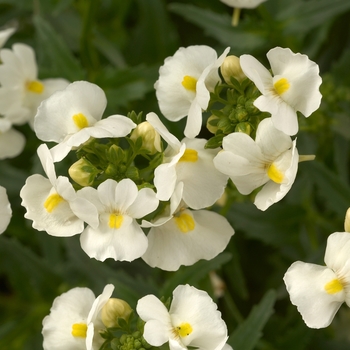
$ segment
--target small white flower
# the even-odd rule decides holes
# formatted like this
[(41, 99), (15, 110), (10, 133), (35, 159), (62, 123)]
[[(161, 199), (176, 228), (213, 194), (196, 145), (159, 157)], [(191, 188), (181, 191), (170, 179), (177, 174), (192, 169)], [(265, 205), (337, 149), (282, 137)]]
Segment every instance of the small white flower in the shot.
[(12, 212), (10, 203), (7, 196), (6, 190), (4, 187), (0, 186), (0, 234), (4, 232), (7, 228), (11, 219), (12, 215)]
[(266, 118), (258, 125), (255, 142), (249, 135), (242, 133), (233, 133), (223, 138), (223, 150), (214, 159), (214, 163), (217, 169), (230, 177), (240, 193), (245, 194), (249, 194), (255, 189), (263, 185), (265, 185), (256, 196), (254, 204), (261, 210), (266, 210), (268, 207), (282, 199), (290, 189), (295, 179), (298, 167), (298, 163), (299, 159), (296, 147), (296, 140), (292, 141), (290, 137), (274, 127), (270, 118)]
[(284, 279), (292, 304), (296, 306), (307, 326), (311, 328), (323, 328), (328, 326), (332, 321), (336, 313), (344, 301), (350, 308), (350, 234), (347, 232), (337, 232), (332, 234), (328, 238), (327, 245), (324, 259), (326, 266), (322, 266), (314, 264), (298, 261), (292, 264), (286, 273)]
[(255, 100), (254, 105), (262, 111), (271, 113), (272, 120), (276, 128), (289, 135), (293, 135), (297, 133), (298, 129), (297, 111), (300, 111), (305, 117), (309, 117), (320, 105), (322, 97), (319, 88), (322, 80), (319, 74), (319, 69), (318, 65), (306, 56), (299, 53), (295, 54), (289, 48), (283, 48), (277, 47), (267, 52), (267, 57), (270, 63), (273, 75), (258, 61), (252, 56), (243, 54), (240, 58), (240, 63), (243, 71), (249, 79), (253, 81), (262, 95)]
[(16, 30), (16, 28), (6, 28), (8, 29), (1, 30), (0, 33), (0, 48), (2, 48), (5, 44), (8, 39)]
[(57, 92), (43, 102), (38, 109), (37, 115), (35, 116), (34, 127), (37, 137), (44, 141), (51, 141), (59, 143), (51, 149), (54, 162), (62, 160), (69, 152), (72, 148), (77, 147), (85, 142), (91, 137), (97, 138), (120, 137), (126, 136), (136, 125), (127, 117), (120, 115), (114, 115), (102, 120), (101, 119), (107, 103), (105, 94), (101, 88), (94, 84), (84, 81), (80, 81), (70, 84), (65, 90)]
[(261, 3), (267, 1), (265, 0), (219, 0), (222, 2), (231, 7), (238, 8), (246, 8), (251, 9), (256, 7), (260, 5)]
[(181, 202), (183, 187), (183, 183), (179, 183), (171, 199), (170, 211), (170, 215), (159, 218), (154, 222), (150, 223), (143, 222), (142, 227), (152, 227), (147, 236), (148, 240), (148, 248), (142, 258), (148, 265), (170, 271), (178, 270), (181, 265), (187, 266), (192, 265), (201, 259), (209, 260), (212, 259), (225, 249), (231, 237), (234, 233), (233, 229), (224, 217), (214, 212), (206, 210), (200, 210), (196, 211), (190, 210)]
[(221, 317), (221, 313), (217, 310), (217, 306), (206, 292), (197, 289), (188, 285), (179, 285), (173, 292), (173, 299), (169, 311), (161, 301), (153, 295), (147, 295), (139, 300), (137, 306), (137, 314), (146, 322), (143, 336), (148, 343), (154, 346), (160, 346), (169, 341), (170, 350), (188, 349), (188, 347), (194, 347), (200, 350), (219, 350), (223, 349), (228, 338), (226, 325)]
[(173, 193), (178, 183), (183, 182), (184, 186), (183, 193), (183, 199), (188, 206), (194, 209), (201, 209), (214, 204), (216, 200), (220, 198), (224, 191), (228, 177), (215, 169), (213, 162), (214, 157), (218, 154), (219, 149), (204, 149), (206, 139), (191, 139), (185, 138), (181, 142), (166, 129), (155, 113), (149, 113), (146, 118), (168, 144), (168, 146), (164, 153), (164, 162), (156, 168), (155, 173), (154, 183), (157, 190), (157, 198), (164, 201), (169, 200)]
[(37, 150), (41, 163), (48, 178), (43, 177), (42, 175), (36, 174), (29, 177), (20, 192), (22, 200), (22, 204), (27, 210), (25, 217), (33, 221), (33, 227), (40, 231), (44, 230), (49, 234), (55, 236), (71, 236), (83, 231), (84, 227), (84, 222), (75, 215), (71, 208), (71, 204), (76, 198), (76, 193), (68, 178), (62, 176), (56, 177), (53, 161), (50, 152), (44, 143)]
[[(89, 256), (101, 261), (110, 258), (121, 261), (131, 261), (142, 256), (147, 248), (148, 242), (144, 233), (136, 220), (141, 218), (154, 211), (157, 207), (159, 203), (153, 190), (149, 188), (144, 188), (139, 191), (135, 183), (129, 179), (124, 179), (118, 182), (111, 179), (107, 179), (95, 189), (90, 187), (86, 187), (78, 191), (78, 200), (72, 204), (75, 213), (89, 224), (81, 235), (80, 240), (82, 248)], [(79, 203), (81, 199), (85, 199), (92, 203), (93, 209), (85, 208), (84, 204)]]
[(0, 58), (2, 62), (0, 66), (0, 108), (1, 114), (13, 124), (22, 124), (28, 122), (32, 125), (37, 108), (42, 101), (47, 98), (53, 93), (66, 87), (69, 82), (63, 79), (54, 79), (38, 80), (37, 63), (36, 65), (35, 54), (31, 47), (24, 44), (14, 44), (12, 50), (3, 48), (0, 52)]
[(96, 298), (93, 292), (87, 288), (74, 288), (63, 294), (55, 299), (50, 310), (50, 314), (43, 319), (43, 327), (42, 332), (44, 340), (43, 345), (44, 350), (99, 350), (104, 341), (98, 332), (106, 328), (102, 322), (100, 315), (102, 309), (113, 293), (114, 286), (110, 284), (106, 285), (101, 295)]
[(218, 69), (227, 55), (229, 48), (218, 58), (215, 50), (207, 46), (202, 45), (200, 46), (190, 46), (186, 48), (181, 48), (171, 57), (166, 58), (163, 66), (161, 66), (159, 71), (160, 75), (158, 80), (155, 84), (156, 94), (161, 112), (168, 119), (172, 121), (178, 121), (187, 115), (187, 122), (184, 133), (186, 137), (192, 138), (197, 136), (200, 131), (202, 123), (202, 111), (207, 109), (210, 98), (210, 94), (214, 89), (216, 84), (221, 81), (218, 73)]
[(13, 129), (10, 121), (0, 117), (0, 159), (12, 158), (18, 156), (22, 152), (25, 145), (25, 137), (17, 130)]

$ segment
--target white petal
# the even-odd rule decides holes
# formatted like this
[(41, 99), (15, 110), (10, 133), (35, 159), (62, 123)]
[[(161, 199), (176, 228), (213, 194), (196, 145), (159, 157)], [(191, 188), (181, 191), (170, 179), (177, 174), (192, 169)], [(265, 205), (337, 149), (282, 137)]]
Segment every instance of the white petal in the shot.
[(124, 116), (120, 115), (113, 115), (99, 121), (92, 127), (87, 129), (91, 137), (98, 138), (105, 138), (109, 137), (110, 138), (123, 137), (129, 134), (134, 127), (136, 127), (136, 124), (132, 122), (132, 120)]
[(142, 188), (138, 193), (137, 197), (132, 205), (127, 210), (128, 214), (134, 218), (138, 219), (151, 213), (158, 208), (159, 201), (156, 197), (156, 194), (152, 189), (148, 188)]
[(7, 28), (5, 29), (0, 31), (0, 48), (2, 48), (8, 39), (16, 30), (16, 28)]
[(12, 158), (17, 156), (23, 151), (25, 144), (25, 138), (21, 133), (16, 130), (12, 128), (11, 128), (5, 132), (0, 132), (0, 161), (1, 159)]
[(219, 0), (229, 6), (236, 8), (244, 8), (251, 9), (256, 7), (266, 0)]
[(284, 276), (284, 280), (291, 299), (292, 304), (296, 305), (304, 320), (307, 326), (311, 328), (323, 328), (329, 326), (335, 315), (345, 298), (344, 290), (337, 293), (331, 294), (327, 293), (324, 286), (329, 282), (337, 278), (333, 271), (329, 268), (313, 264), (305, 263), (298, 261), (293, 263)]
[(56, 174), (54, 165), (51, 153), (46, 144), (42, 144), (37, 148), (37, 153), (43, 168), (52, 185), (54, 186), (56, 182)]
[(95, 322), (95, 321), (101, 310), (105, 304), (109, 299), (111, 296), (113, 292), (115, 287), (111, 284), (107, 284), (104, 288), (103, 292), (96, 298), (92, 305), (91, 309), (87, 318), (87, 322)]
[(6, 190), (4, 187), (0, 186), (0, 234), (4, 232), (6, 229), (11, 219), (12, 213), (11, 207), (7, 195)]

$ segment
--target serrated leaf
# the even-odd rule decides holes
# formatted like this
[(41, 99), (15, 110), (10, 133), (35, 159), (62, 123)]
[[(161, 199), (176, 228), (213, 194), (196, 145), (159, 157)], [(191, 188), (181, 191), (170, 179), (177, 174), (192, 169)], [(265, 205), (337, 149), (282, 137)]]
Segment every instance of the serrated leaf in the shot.
[(262, 335), (262, 330), (272, 314), (273, 314), (273, 308), (276, 298), (276, 294), (274, 290), (269, 290), (264, 296), (258, 306), (254, 306), (247, 319), (243, 323), (239, 325), (237, 329), (230, 335), (228, 343), (236, 350), (252, 350), (260, 339)]

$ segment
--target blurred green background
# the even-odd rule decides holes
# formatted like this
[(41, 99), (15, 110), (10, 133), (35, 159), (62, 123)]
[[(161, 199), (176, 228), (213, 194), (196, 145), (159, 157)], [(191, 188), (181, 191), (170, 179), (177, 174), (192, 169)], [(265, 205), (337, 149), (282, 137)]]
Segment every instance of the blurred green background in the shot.
[[(251, 198), (238, 195), (222, 210), (236, 231), (226, 251), (211, 261), (201, 261), (191, 267), (182, 267), (178, 272), (166, 272), (148, 267), (141, 259), (130, 263), (107, 261), (103, 263), (89, 258), (80, 248), (79, 237), (57, 238), (32, 229), (31, 222), (25, 219), (19, 192), (29, 174), (43, 173), (35, 150), (41, 142), (27, 125), (18, 127), (27, 137), (26, 149), (15, 159), (0, 161), (0, 184), (7, 189), (13, 212), (12, 220), (7, 230), (0, 238), (0, 349), (33, 350), (42, 348), (41, 321), (47, 315), (55, 297), (73, 287), (86, 285), (98, 295), (107, 283), (115, 284), (114, 296), (124, 299), (134, 307), (139, 298), (150, 293), (167, 298), (178, 284), (187, 283), (208, 291), (217, 302), (229, 329), (230, 343), (237, 350), (261, 349), (265, 350), (350, 349), (350, 310), (343, 305), (330, 327), (322, 330), (313, 330), (306, 327), (295, 307), (291, 304), (282, 279), (286, 270), (296, 260), (322, 264), (328, 234), (343, 230), (345, 212), (350, 205), (349, 167), (350, 113), (350, 0), (269, 0), (254, 10), (242, 10), (239, 27), (231, 27), (232, 9), (217, 0), (170, 1), (166, 0), (0, 0), (0, 25), (17, 25), (18, 31), (7, 41), (6, 48), (19, 41), (32, 46), (36, 52), (40, 78), (62, 77), (71, 81), (86, 80), (97, 84), (107, 93), (108, 105), (105, 115), (124, 114), (133, 110), (146, 113), (153, 111), (160, 115), (153, 87), (160, 65), (181, 46), (203, 44), (211, 46), (220, 54), (229, 45), (232, 53), (238, 56), (245, 53), (253, 55), (268, 67), (266, 52), (275, 46), (288, 47), (293, 51), (305, 54), (319, 64), (323, 81), (321, 88), (323, 99), (320, 109), (307, 119), (301, 119), (298, 148), (300, 154), (316, 154), (316, 161), (300, 164), (297, 178), (292, 189), (284, 199), (264, 212), (260, 212), (251, 202)], [(224, 297), (216, 298), (209, 277), (209, 271), (216, 271), (226, 284)], [(171, 131), (181, 138), (184, 123), (167, 124)], [(67, 174), (68, 160), (57, 165), (59, 172)]]

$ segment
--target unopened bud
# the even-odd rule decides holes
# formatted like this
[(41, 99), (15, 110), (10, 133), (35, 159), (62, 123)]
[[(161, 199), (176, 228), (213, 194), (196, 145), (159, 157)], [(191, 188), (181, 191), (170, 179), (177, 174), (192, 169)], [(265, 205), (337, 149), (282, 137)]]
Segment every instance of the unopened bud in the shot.
[(251, 129), (251, 125), (247, 122), (241, 122), (236, 125), (235, 132), (239, 132), (244, 133), (248, 135), (250, 135), (251, 131), (252, 131)]
[[(208, 118), (206, 126), (209, 131), (214, 134), (215, 134), (218, 129), (217, 124), (218, 119), (220, 118), (214, 115), (212, 115)], [(215, 121), (213, 120), (216, 120), (216, 125), (212, 125), (211, 122)]]
[(98, 173), (99, 172), (95, 166), (86, 159), (85, 158), (81, 158), (76, 162), (69, 168), (68, 172), (70, 176), (75, 182), (84, 187), (85, 186), (89, 186), (93, 184), (95, 178)]
[(240, 60), (237, 56), (231, 55), (226, 57), (223, 63), (220, 68), (222, 76), (227, 84), (231, 84), (230, 79), (230, 77), (234, 77), (237, 81), (242, 82), (246, 77), (246, 75), (244, 74), (240, 65)]
[(347, 213), (346, 211), (344, 226), (345, 232), (349, 232), (350, 234), (350, 208), (348, 208)]
[(103, 307), (101, 311), (101, 318), (104, 325), (109, 328), (112, 327), (119, 327), (118, 318), (123, 318), (127, 323), (132, 312), (132, 310), (129, 304), (123, 300), (115, 298), (110, 298), (107, 302)]
[(142, 148), (146, 149), (151, 153), (149, 154), (154, 154), (157, 152), (162, 152), (161, 139), (159, 134), (149, 122), (145, 121), (145, 122), (140, 123), (133, 131), (130, 137), (135, 143), (140, 136), (142, 139)]

